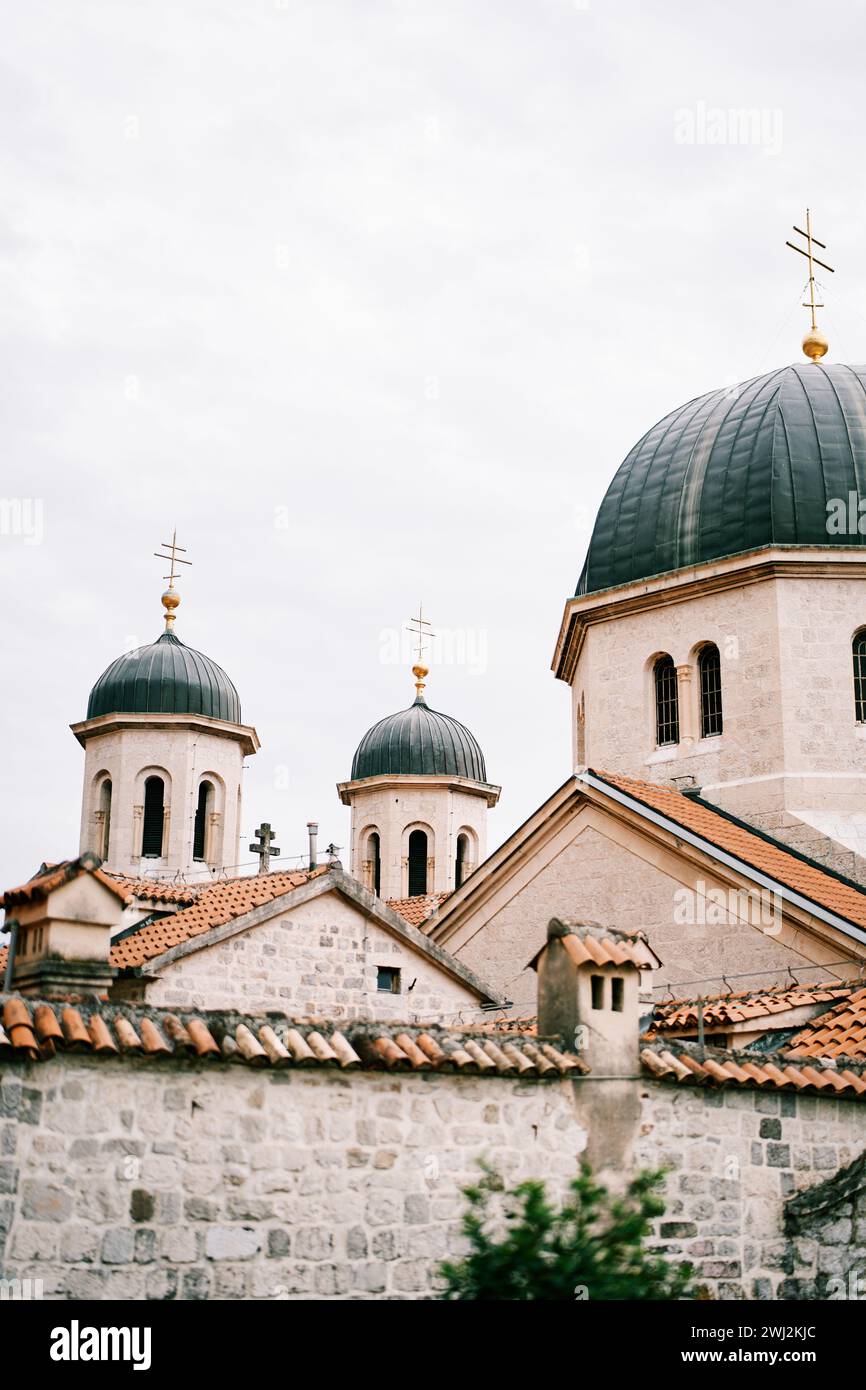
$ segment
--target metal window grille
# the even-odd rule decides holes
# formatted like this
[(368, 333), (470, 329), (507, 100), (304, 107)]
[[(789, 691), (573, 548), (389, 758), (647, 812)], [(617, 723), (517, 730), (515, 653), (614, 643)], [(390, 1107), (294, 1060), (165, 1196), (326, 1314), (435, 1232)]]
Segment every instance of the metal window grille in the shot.
[(655, 663), (656, 741), (659, 746), (679, 743), (679, 721), (677, 675), (671, 656), (663, 656)]
[(409, 838), (408, 891), (408, 897), (425, 896), (428, 890), (427, 885), (428, 858), (427, 837), (426, 832), (419, 830), (413, 830)]
[(380, 835), (375, 832), (370, 835), (368, 842), (368, 855), (371, 866), (372, 884), (373, 890), (377, 895), (381, 895), (381, 856)]
[(703, 648), (699, 657), (701, 737), (720, 735), (723, 730), (722, 696), (721, 681), (720, 655), (717, 647), (713, 645)]
[(204, 861), (206, 856), (207, 823), (208, 803), (210, 784), (204, 781), (200, 786), (194, 824), (194, 835), (193, 858), (198, 861)]
[(860, 632), (853, 640), (853, 657), (855, 704), (855, 716), (858, 723), (866, 723), (866, 632)]
[(153, 776), (146, 779), (145, 786), (142, 849), (143, 857), (162, 857), (164, 809), (164, 783), (160, 777)]

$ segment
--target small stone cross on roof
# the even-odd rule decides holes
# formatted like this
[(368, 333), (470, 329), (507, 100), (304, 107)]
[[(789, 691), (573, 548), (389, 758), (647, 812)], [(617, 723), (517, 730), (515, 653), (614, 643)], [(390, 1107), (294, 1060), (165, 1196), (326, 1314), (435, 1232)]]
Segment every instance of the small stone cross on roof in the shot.
[(258, 873), (269, 873), (269, 863), (271, 855), (279, 856), (281, 852), (280, 848), (273, 845), (272, 841), (275, 836), (270, 824), (263, 822), (255, 832), (257, 842), (249, 845), (250, 851), (259, 856), (259, 864)]

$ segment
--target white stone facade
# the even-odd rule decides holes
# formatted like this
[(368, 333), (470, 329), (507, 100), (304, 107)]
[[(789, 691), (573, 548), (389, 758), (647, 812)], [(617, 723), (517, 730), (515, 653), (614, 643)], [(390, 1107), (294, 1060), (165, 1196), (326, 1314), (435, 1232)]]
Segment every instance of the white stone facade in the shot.
[(459, 838), (463, 836), (462, 881), (486, 856), (488, 809), (498, 798), (498, 788), (452, 776), (400, 776), (372, 778), (340, 785), (342, 800), (351, 806), (351, 873), (368, 888), (374, 889), (374, 852), (371, 848), (371, 836), (379, 836), (380, 874), (379, 895), (385, 900), (410, 897), (409, 870), (409, 837), (415, 829), (427, 835), (427, 893), (445, 893), (455, 889)]
[[(748, 882), (720, 872), (720, 866), (696, 849), (687, 855), (672, 836), (651, 840), (638, 823), (632, 824), (596, 806), (579, 804), (542, 836), (513, 853), (502, 871), (468, 898), (465, 911), (450, 912), (447, 902), (441, 920), (434, 918), (430, 930), (433, 939), (514, 1001), (520, 1012), (534, 1011), (537, 978), (527, 963), (544, 945), (550, 917), (611, 924), (625, 931), (643, 930), (663, 964), (643, 985), (672, 986), (679, 995), (782, 984), (792, 967), (800, 980), (828, 978), (822, 966), (832, 966), (829, 976), (846, 974), (839, 961), (851, 961), (846, 973), (855, 978), (864, 949), (856, 940), (819, 932), (820, 926), (788, 906), (747, 896)], [(713, 894), (730, 906), (723, 924), (691, 911)]]
[[(238, 866), (240, 859), (242, 781), (244, 756), (259, 748), (254, 730), (198, 716), (162, 715), (105, 716), (72, 727), (85, 748), (80, 851), (91, 850), (104, 860), (108, 869), (123, 874), (169, 877), (181, 873), (205, 879), (207, 869)], [(145, 783), (150, 776), (163, 780), (163, 826), (159, 854), (143, 854)], [(195, 823), (201, 784), (210, 785), (201, 857), (196, 854)], [(105, 791), (110, 783), (110, 801)]]
[[(817, 551), (757, 554), (709, 564), (571, 601), (567, 608), (556, 660), (557, 673), (571, 683), (573, 698), (573, 752), (575, 764), (660, 782), (691, 778), (706, 798), (855, 877), (863, 874), (855, 858), (866, 855), (866, 725), (855, 719), (852, 639), (866, 624), (866, 566), (856, 553)], [(653, 666), (659, 655), (670, 655), (678, 673), (680, 738), (678, 744), (656, 747)], [(698, 653), (709, 642), (720, 652), (724, 725), (722, 736), (700, 737)]]
[(48, 1063), (5, 1065), (0, 1086), (0, 1251), (5, 1247), (4, 1278), (39, 1280), (48, 1299), (426, 1299), (436, 1295), (440, 1260), (463, 1253), (461, 1188), (478, 1177), (478, 1159), (489, 1160), (509, 1182), (542, 1177), (556, 1199), (587, 1154), (598, 1173), (621, 1182), (640, 1167), (666, 1168), (666, 1212), (656, 1223), (653, 1245), (672, 1259), (688, 1259), (713, 1298), (781, 1297), (790, 1272), (842, 1269), (841, 1239), (862, 1259), (866, 1245), (865, 1223), (846, 1220), (820, 1240), (786, 1238), (783, 1206), (791, 1194), (812, 1187), (860, 1154), (866, 1141), (866, 1106), (861, 1102), (737, 1088), (718, 1092), (643, 1079), (524, 1081), (502, 1077), (309, 1070), (256, 1071), (243, 1066), (155, 1063), (65, 1054)]
[(462, 1187), (478, 1177), (477, 1159), (486, 1155), (512, 1180), (544, 1176), (558, 1192), (574, 1173), (584, 1136), (577, 1126), (568, 1083), (429, 1074), (336, 1073), (328, 1070), (258, 1072), (242, 1067), (160, 1067), (128, 1061), (102, 1063), (72, 1056), (53, 1064), (4, 1070), (0, 1091), (3, 1144), (0, 1231), (6, 1238), (5, 1278), (42, 1278), (45, 1297), (67, 1299), (222, 1299), (425, 1298), (434, 1293), (438, 1261), (461, 1250)]
[[(146, 989), (146, 1003), (155, 1006), (202, 1009), (278, 1010), (292, 1017), (323, 1015), (335, 1019), (384, 1018), (434, 1020), (453, 1019), (463, 1012), (470, 1018), (478, 1018), (479, 996), (405, 941), (401, 941), (333, 891), (314, 898), (274, 918), (206, 947), (194, 939), (187, 954), (176, 954)], [(392, 988), (380, 987), (380, 970), (388, 970)]]

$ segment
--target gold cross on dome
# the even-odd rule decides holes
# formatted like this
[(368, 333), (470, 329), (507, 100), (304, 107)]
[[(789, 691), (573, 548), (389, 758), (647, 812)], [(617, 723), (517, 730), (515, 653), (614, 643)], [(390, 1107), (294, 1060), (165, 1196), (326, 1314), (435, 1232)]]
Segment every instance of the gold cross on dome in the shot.
[(430, 620), (423, 619), (423, 604), (419, 602), (419, 611), (418, 615), (410, 619), (405, 629), (417, 635), (418, 641), (416, 652), (419, 665), (423, 660), (425, 649), (425, 644), (428, 639), (434, 637), (434, 633), (424, 630), (430, 627)]
[(816, 320), (816, 309), (825, 307), (823, 303), (815, 302), (815, 279), (814, 268), (816, 264), (831, 273), (835, 273), (834, 268), (818, 258), (814, 253), (814, 246), (826, 251), (826, 245), (815, 237), (812, 232), (810, 208), (806, 208), (806, 229), (804, 230), (794, 225), (793, 230), (800, 236), (805, 238), (806, 248), (789, 241), (785, 244), (807, 259), (809, 268), (808, 290), (809, 298), (801, 306), (810, 309), (811, 319), (811, 326), (803, 341), (803, 351), (814, 363), (827, 352), (829, 344), (823, 334), (818, 330)]
[(423, 618), (423, 603), (419, 602), (419, 612), (417, 616), (410, 619), (406, 629), (417, 635), (416, 662), (411, 669), (416, 677), (416, 689), (417, 697), (421, 699), (424, 688), (424, 679), (429, 672), (424, 662), (426, 642), (437, 635), (429, 631), (430, 621)]
[(180, 602), (180, 598), (174, 588), (174, 581), (181, 576), (175, 569), (178, 563), (190, 566), (192, 562), (180, 556), (186, 554), (186, 549), (176, 544), (176, 527), (173, 531), (171, 543), (165, 542), (160, 543), (163, 550), (168, 550), (169, 554), (154, 552), (155, 557), (170, 561), (170, 574), (162, 578), (169, 580), (168, 589), (163, 593), (161, 601), (166, 611), (165, 616), (166, 631), (170, 631), (175, 619), (175, 611)]

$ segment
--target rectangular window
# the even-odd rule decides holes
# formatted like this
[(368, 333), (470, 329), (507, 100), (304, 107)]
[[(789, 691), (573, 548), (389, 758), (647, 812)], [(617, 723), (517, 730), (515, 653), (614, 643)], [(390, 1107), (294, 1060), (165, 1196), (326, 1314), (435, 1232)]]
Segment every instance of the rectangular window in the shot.
[(855, 698), (855, 718), (858, 723), (866, 723), (866, 634), (860, 633), (854, 638), (853, 647), (854, 682)]
[(614, 977), (612, 980), (612, 1004), (611, 1006), (613, 1011), (622, 1012), (624, 1005), (624, 980), (620, 977)]
[(718, 649), (714, 646), (708, 646), (702, 650), (699, 658), (701, 737), (720, 736), (723, 730), (722, 700), (720, 658)]
[(604, 1007), (604, 977), (600, 975), (591, 975), (591, 998), (593, 1010), (602, 1010)]
[(656, 718), (656, 742), (658, 746), (674, 745), (679, 743), (678, 682), (676, 668), (671, 657), (666, 655), (656, 661), (654, 671)]
[(400, 994), (400, 969), (393, 967), (377, 967), (377, 990), (380, 992), (386, 992), (394, 994)]

